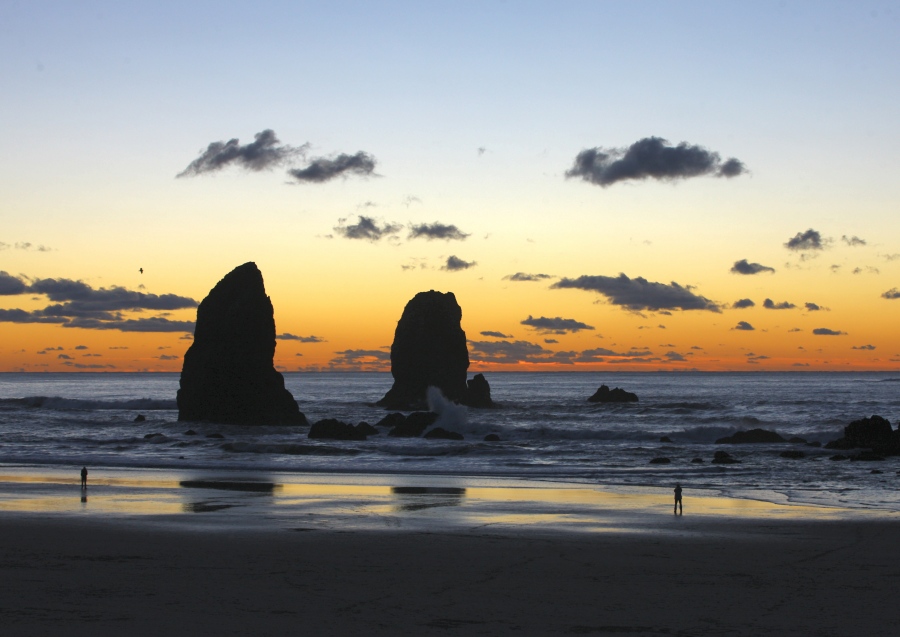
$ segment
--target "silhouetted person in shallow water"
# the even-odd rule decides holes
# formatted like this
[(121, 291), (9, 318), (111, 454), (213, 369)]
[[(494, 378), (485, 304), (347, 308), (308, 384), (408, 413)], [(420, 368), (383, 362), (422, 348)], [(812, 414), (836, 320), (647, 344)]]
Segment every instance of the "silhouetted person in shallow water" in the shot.
[(677, 482), (674, 491), (675, 504), (674, 513), (679, 513), (679, 508), (683, 515), (682, 491), (682, 487)]
[(87, 483), (87, 481), (88, 471), (86, 467), (82, 467), (80, 474), (81, 476), (81, 485), (82, 489), (86, 489)]

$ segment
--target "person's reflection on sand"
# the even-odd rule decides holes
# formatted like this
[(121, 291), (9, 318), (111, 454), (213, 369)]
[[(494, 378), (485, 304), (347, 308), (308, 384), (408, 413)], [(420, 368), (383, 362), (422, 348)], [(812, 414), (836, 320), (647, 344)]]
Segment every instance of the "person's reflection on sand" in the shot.
[(86, 491), (83, 491), (81, 497), (81, 502), (82, 504), (86, 504), (88, 500), (86, 493)]

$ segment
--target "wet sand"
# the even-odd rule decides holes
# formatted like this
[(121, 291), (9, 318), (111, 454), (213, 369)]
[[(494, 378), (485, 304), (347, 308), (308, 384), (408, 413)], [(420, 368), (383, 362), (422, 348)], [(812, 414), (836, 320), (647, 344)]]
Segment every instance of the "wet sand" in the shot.
[(433, 477), (307, 476), (300, 482), (237, 479), (233, 476), (173, 476), (118, 471), (95, 477), (82, 504), (77, 482), (51, 472), (0, 472), (0, 595), (2, 635), (306, 635), (895, 635), (895, 595), (900, 578), (899, 518), (895, 515), (728, 500), (685, 491), (685, 516), (672, 516), (669, 492), (610, 492), (583, 486)]

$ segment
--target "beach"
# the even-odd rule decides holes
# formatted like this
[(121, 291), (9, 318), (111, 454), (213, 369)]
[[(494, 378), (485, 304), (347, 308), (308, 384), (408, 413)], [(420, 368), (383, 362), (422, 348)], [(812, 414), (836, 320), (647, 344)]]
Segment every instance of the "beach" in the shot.
[(266, 475), (175, 475), (169, 472), (105, 470), (92, 473), (86, 493), (79, 490), (77, 475), (57, 469), (6, 468), (0, 478), (0, 564), (0, 612), (4, 635), (267, 635), (300, 634), (347, 635), (451, 634), (468, 635), (882, 635), (895, 634), (895, 591), (900, 574), (899, 517), (892, 512), (800, 506), (730, 498), (686, 490), (684, 516), (672, 515), (670, 490), (606, 490), (598, 486), (433, 476)]

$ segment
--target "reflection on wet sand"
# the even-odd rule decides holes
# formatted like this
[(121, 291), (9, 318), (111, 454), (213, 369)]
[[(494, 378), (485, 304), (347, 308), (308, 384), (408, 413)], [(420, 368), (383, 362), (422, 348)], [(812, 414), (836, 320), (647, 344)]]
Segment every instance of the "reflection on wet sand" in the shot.
[(214, 512), (234, 507), (237, 505), (229, 504), (218, 504), (210, 502), (187, 502), (183, 504), (183, 511), (186, 513), (201, 513)]
[(466, 488), (438, 487), (419, 487), (397, 486), (391, 488), (391, 493), (396, 497), (397, 503), (393, 509), (397, 512), (409, 512), (438, 507), (457, 506), (461, 505), (466, 493)]
[(279, 484), (264, 482), (234, 481), (202, 480), (189, 480), (179, 482), (179, 486), (183, 488), (212, 489), (232, 491), (249, 492), (271, 494), (282, 488)]

